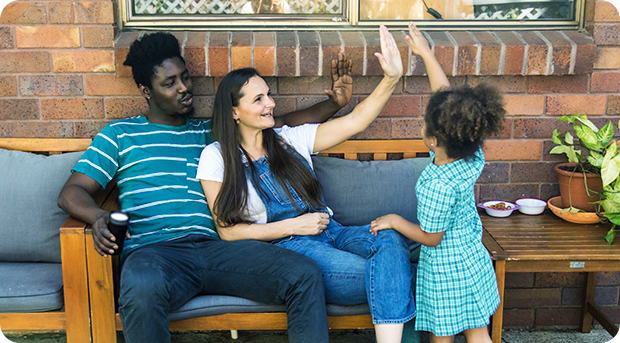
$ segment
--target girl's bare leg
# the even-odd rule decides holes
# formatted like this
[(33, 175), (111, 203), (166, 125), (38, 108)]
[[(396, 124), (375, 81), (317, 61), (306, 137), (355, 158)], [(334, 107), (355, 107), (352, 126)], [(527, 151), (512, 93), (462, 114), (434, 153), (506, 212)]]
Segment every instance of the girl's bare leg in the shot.
[(437, 336), (431, 332), (430, 333), (430, 342), (433, 343), (453, 343), (454, 341), (454, 335), (452, 336)]
[(375, 331), (377, 343), (401, 343), (402, 335), (404, 324), (375, 324)]
[(492, 343), (492, 341), (489, 335), (487, 328), (487, 326), (486, 326), (478, 328), (465, 330), (464, 332), (463, 332), (466, 339), (467, 343)]

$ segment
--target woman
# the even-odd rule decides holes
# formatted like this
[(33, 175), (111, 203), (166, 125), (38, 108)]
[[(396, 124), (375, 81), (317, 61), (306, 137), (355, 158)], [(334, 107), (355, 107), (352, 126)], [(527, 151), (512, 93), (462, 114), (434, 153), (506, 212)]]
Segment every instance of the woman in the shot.
[[(264, 80), (252, 69), (242, 69), (231, 72), (220, 83), (214, 104), (212, 133), (216, 141), (203, 150), (197, 170), (220, 237), (225, 240), (255, 239), (265, 241), (299, 252), (314, 259), (322, 269), (326, 290), (326, 298), (329, 303), (354, 304), (369, 301), (378, 342), (401, 342), (403, 323), (415, 316), (415, 308), (411, 286), (412, 275), (408, 255), (408, 247), (403, 237), (393, 230), (383, 230), (375, 237), (369, 233), (370, 226), (354, 227), (343, 227), (330, 218), (331, 211), (325, 206), (320, 186), (313, 173), (310, 154), (336, 145), (365, 129), (377, 116), (392, 93), (402, 74), (402, 61), (397, 47), (386, 26), (380, 28), (381, 53), (376, 53), (385, 75), (375, 90), (348, 115), (317, 125), (305, 125), (274, 130), (273, 109), (275, 105), (269, 94), (269, 89)], [(427, 44), (422, 36), (415, 35), (416, 44)]]

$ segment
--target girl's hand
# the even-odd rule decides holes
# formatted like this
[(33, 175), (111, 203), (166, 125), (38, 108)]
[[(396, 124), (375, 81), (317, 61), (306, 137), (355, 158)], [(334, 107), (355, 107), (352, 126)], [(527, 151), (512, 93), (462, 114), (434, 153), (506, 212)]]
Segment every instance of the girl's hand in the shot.
[(376, 236), (378, 235), (378, 231), (386, 229), (393, 229), (394, 227), (393, 222), (394, 220), (399, 218), (401, 216), (394, 214), (390, 214), (378, 218), (375, 220), (371, 222), (371, 226), (370, 233)]
[(381, 53), (375, 53), (375, 56), (378, 58), (385, 75), (392, 78), (400, 78), (403, 73), (403, 67), (400, 53), (393, 37), (385, 25), (380, 25)]
[(423, 35), (417, 28), (413, 22), (409, 22), (409, 35), (405, 38), (412, 52), (418, 55), (423, 56), (430, 54), (433, 54), (428, 44), (428, 42)]
[(329, 215), (325, 213), (318, 212), (316, 213), (307, 213), (293, 219), (295, 220), (295, 228), (293, 234), (302, 236), (309, 235), (316, 235), (322, 233), (326, 228), (329, 223)]

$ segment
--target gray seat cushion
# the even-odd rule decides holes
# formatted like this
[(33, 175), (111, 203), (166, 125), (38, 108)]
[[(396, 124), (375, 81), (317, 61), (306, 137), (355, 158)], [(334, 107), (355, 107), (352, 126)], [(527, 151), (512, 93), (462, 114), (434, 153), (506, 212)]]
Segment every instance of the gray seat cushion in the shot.
[[(179, 309), (170, 314), (170, 320), (174, 321), (198, 317), (216, 315), (228, 313), (250, 313), (273, 312), (286, 312), (286, 305), (272, 305), (255, 302), (247, 299), (232, 296), (216, 295), (200, 295), (192, 299)], [(371, 313), (367, 304), (351, 305), (339, 305), (327, 304), (327, 311), (328, 315), (337, 316), (359, 315)]]
[(63, 291), (62, 268), (60, 263), (22, 263), (0, 262), (0, 301), (0, 313), (21, 312), (33, 312), (57, 310), (63, 307)]
[(57, 206), (57, 198), (61, 189), (71, 174), (71, 170), (75, 165), (81, 156), (83, 152), (54, 155), (49, 157), (30, 153), (0, 149), (0, 231), (0, 261), (23, 262), (61, 262), (60, 250), (59, 229), (68, 216)]
[(418, 177), (431, 158), (418, 158), (384, 161), (355, 161), (329, 157), (314, 156), (312, 157), (317, 178), (322, 184), (326, 203), (334, 212), (333, 218), (344, 226), (354, 226), (370, 224), (371, 221), (383, 215), (395, 213), (412, 222), (417, 223), (417, 199), (415, 193), (415, 185)]

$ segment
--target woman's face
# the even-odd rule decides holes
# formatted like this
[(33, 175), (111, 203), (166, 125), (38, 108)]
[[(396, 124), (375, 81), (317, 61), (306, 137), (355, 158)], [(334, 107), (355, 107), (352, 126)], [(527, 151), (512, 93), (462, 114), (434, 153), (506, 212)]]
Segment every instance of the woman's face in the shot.
[(240, 120), (239, 124), (240, 128), (243, 127), (252, 128), (261, 130), (273, 127), (275, 123), (273, 116), (273, 110), (275, 103), (270, 95), (269, 88), (263, 79), (259, 76), (255, 76), (250, 78), (246, 84), (242, 87), (241, 91), (243, 95), (237, 107), (233, 107), (233, 118)]

